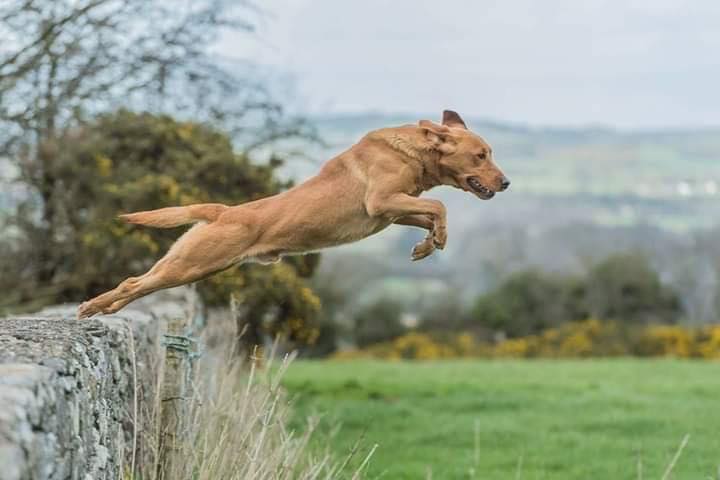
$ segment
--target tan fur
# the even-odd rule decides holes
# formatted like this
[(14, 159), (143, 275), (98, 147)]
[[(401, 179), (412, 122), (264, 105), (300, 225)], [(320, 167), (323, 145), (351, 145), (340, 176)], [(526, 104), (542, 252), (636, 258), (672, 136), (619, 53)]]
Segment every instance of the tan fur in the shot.
[[(345, 152), (327, 162), (316, 176), (289, 190), (270, 197), (231, 207), (218, 204), (190, 205), (122, 215), (123, 220), (136, 224), (164, 228), (203, 221), (186, 232), (147, 273), (124, 281), (114, 289), (82, 304), (78, 310), (78, 318), (85, 318), (100, 313), (114, 313), (136, 299), (155, 291), (196, 281), (245, 261), (275, 262), (285, 255), (299, 254), (359, 240), (378, 232), (393, 223), (418, 227), (428, 231), (427, 237), (413, 248), (412, 259), (419, 260), (444, 247), (447, 240), (446, 207), (437, 200), (418, 198), (421, 193), (439, 185), (448, 185), (475, 193), (478, 197), (487, 199), (510, 184), (493, 161), (490, 147), (483, 139), (469, 131), (457, 113), (445, 110), (442, 125), (423, 120), (419, 124), (378, 130), (370, 133)], [(473, 189), (480, 182), (480, 190)]]

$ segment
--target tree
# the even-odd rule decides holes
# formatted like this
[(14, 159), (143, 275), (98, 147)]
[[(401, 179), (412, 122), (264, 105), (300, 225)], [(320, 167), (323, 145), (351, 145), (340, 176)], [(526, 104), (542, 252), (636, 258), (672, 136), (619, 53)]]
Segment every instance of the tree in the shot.
[(473, 311), (474, 317), (481, 325), (503, 332), (512, 337), (536, 334), (550, 327), (555, 327), (568, 322), (582, 320), (592, 317), (607, 320), (616, 320), (628, 324), (675, 323), (681, 313), (681, 305), (677, 293), (661, 284), (659, 277), (643, 256), (631, 253), (612, 256), (594, 265), (585, 277), (576, 277), (545, 273), (535, 270), (523, 271), (510, 276), (494, 290), (480, 296), (477, 300)]
[(677, 293), (661, 284), (658, 274), (651, 267), (645, 256), (629, 253), (614, 255), (595, 265), (587, 274), (585, 300), (589, 313), (597, 318), (616, 319), (628, 323), (675, 323), (681, 313), (681, 303)]
[(355, 341), (358, 347), (363, 347), (392, 339), (403, 334), (406, 330), (401, 323), (401, 315), (403, 311), (402, 305), (390, 299), (383, 298), (372, 304), (366, 306), (356, 312), (354, 325), (355, 327)]
[[(64, 243), (67, 211), (62, 209), (66, 178), (60, 176), (66, 168), (57, 157), (78, 134), (78, 127), (94, 115), (123, 107), (189, 116), (196, 120), (220, 124), (236, 138), (246, 139), (246, 151), (277, 139), (307, 133), (306, 124), (286, 117), (264, 88), (242, 77), (238, 66), (213, 56), (210, 49), (224, 31), (252, 32), (257, 11), (248, 1), (198, 0), (191, 2), (155, 0), (5, 0), (0, 5), (0, 128), (0, 159), (7, 159), (19, 169), (18, 181), (26, 188), (25, 200), (14, 217), (19, 239), (29, 248), (5, 246), (19, 257), (32, 255), (31, 264), (21, 272), (43, 288), (59, 284), (66, 269), (64, 254), (55, 247)], [(87, 159), (95, 170), (103, 168), (103, 160)], [(65, 298), (62, 291), (56, 298)]]
[(465, 310), (462, 299), (455, 289), (449, 289), (443, 298), (439, 298), (425, 308), (420, 311), (420, 316), (418, 330), (435, 333), (442, 332), (454, 332), (461, 331), (473, 326), (468, 317), (468, 313)]
[(544, 273), (536, 270), (529, 270), (510, 275), (498, 288), (479, 297), (473, 310), (474, 317), (483, 326), (502, 332), (511, 337), (530, 335), (572, 320), (583, 319), (582, 307), (577, 304), (582, 295), (581, 286), (577, 280)]

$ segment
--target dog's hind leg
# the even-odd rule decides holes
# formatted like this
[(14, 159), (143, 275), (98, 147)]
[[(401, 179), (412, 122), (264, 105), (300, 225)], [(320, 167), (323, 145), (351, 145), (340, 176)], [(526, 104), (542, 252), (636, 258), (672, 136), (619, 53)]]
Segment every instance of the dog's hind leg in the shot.
[(257, 228), (245, 223), (215, 223), (197, 225), (184, 234), (171, 248), (165, 256), (160, 260), (146, 273), (138, 277), (132, 277), (122, 282), (114, 289), (84, 303), (78, 308), (78, 318), (86, 318), (99, 313), (115, 313), (129, 303), (152, 292), (193, 282), (228, 268), (244, 259), (245, 253), (253, 244), (257, 237)]

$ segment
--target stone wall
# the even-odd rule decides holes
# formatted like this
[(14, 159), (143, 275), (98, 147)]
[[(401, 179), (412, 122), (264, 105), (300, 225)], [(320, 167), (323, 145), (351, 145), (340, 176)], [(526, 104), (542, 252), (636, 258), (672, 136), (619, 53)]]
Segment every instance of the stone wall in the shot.
[(56, 307), (34, 314), (0, 319), (0, 480), (76, 480), (118, 479), (127, 470), (134, 439), (143, 433), (134, 429), (135, 398), (141, 385), (154, 384), (154, 364), (158, 356), (158, 332), (167, 318), (178, 315), (193, 315), (197, 313), (195, 295), (187, 289), (179, 289), (143, 299), (117, 314), (84, 321), (75, 320), (75, 306)]

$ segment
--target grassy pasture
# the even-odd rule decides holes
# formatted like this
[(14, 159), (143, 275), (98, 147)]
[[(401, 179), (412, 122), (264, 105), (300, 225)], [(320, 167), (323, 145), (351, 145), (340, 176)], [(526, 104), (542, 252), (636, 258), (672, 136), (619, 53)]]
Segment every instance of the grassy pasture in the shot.
[(321, 414), (320, 428), (333, 435), (317, 446), (345, 455), (361, 437), (364, 452), (374, 444), (380, 445), (369, 464), (369, 478), (400, 479), (432, 478), (437, 479), (661, 479), (686, 433), (691, 436), (672, 472), (672, 479), (717, 479), (720, 462), (720, 363), (695, 361), (616, 359), (594, 360), (392, 362), (370, 361), (298, 361), (292, 365), (283, 381), (295, 402), (295, 427), (301, 428), (307, 415)]

